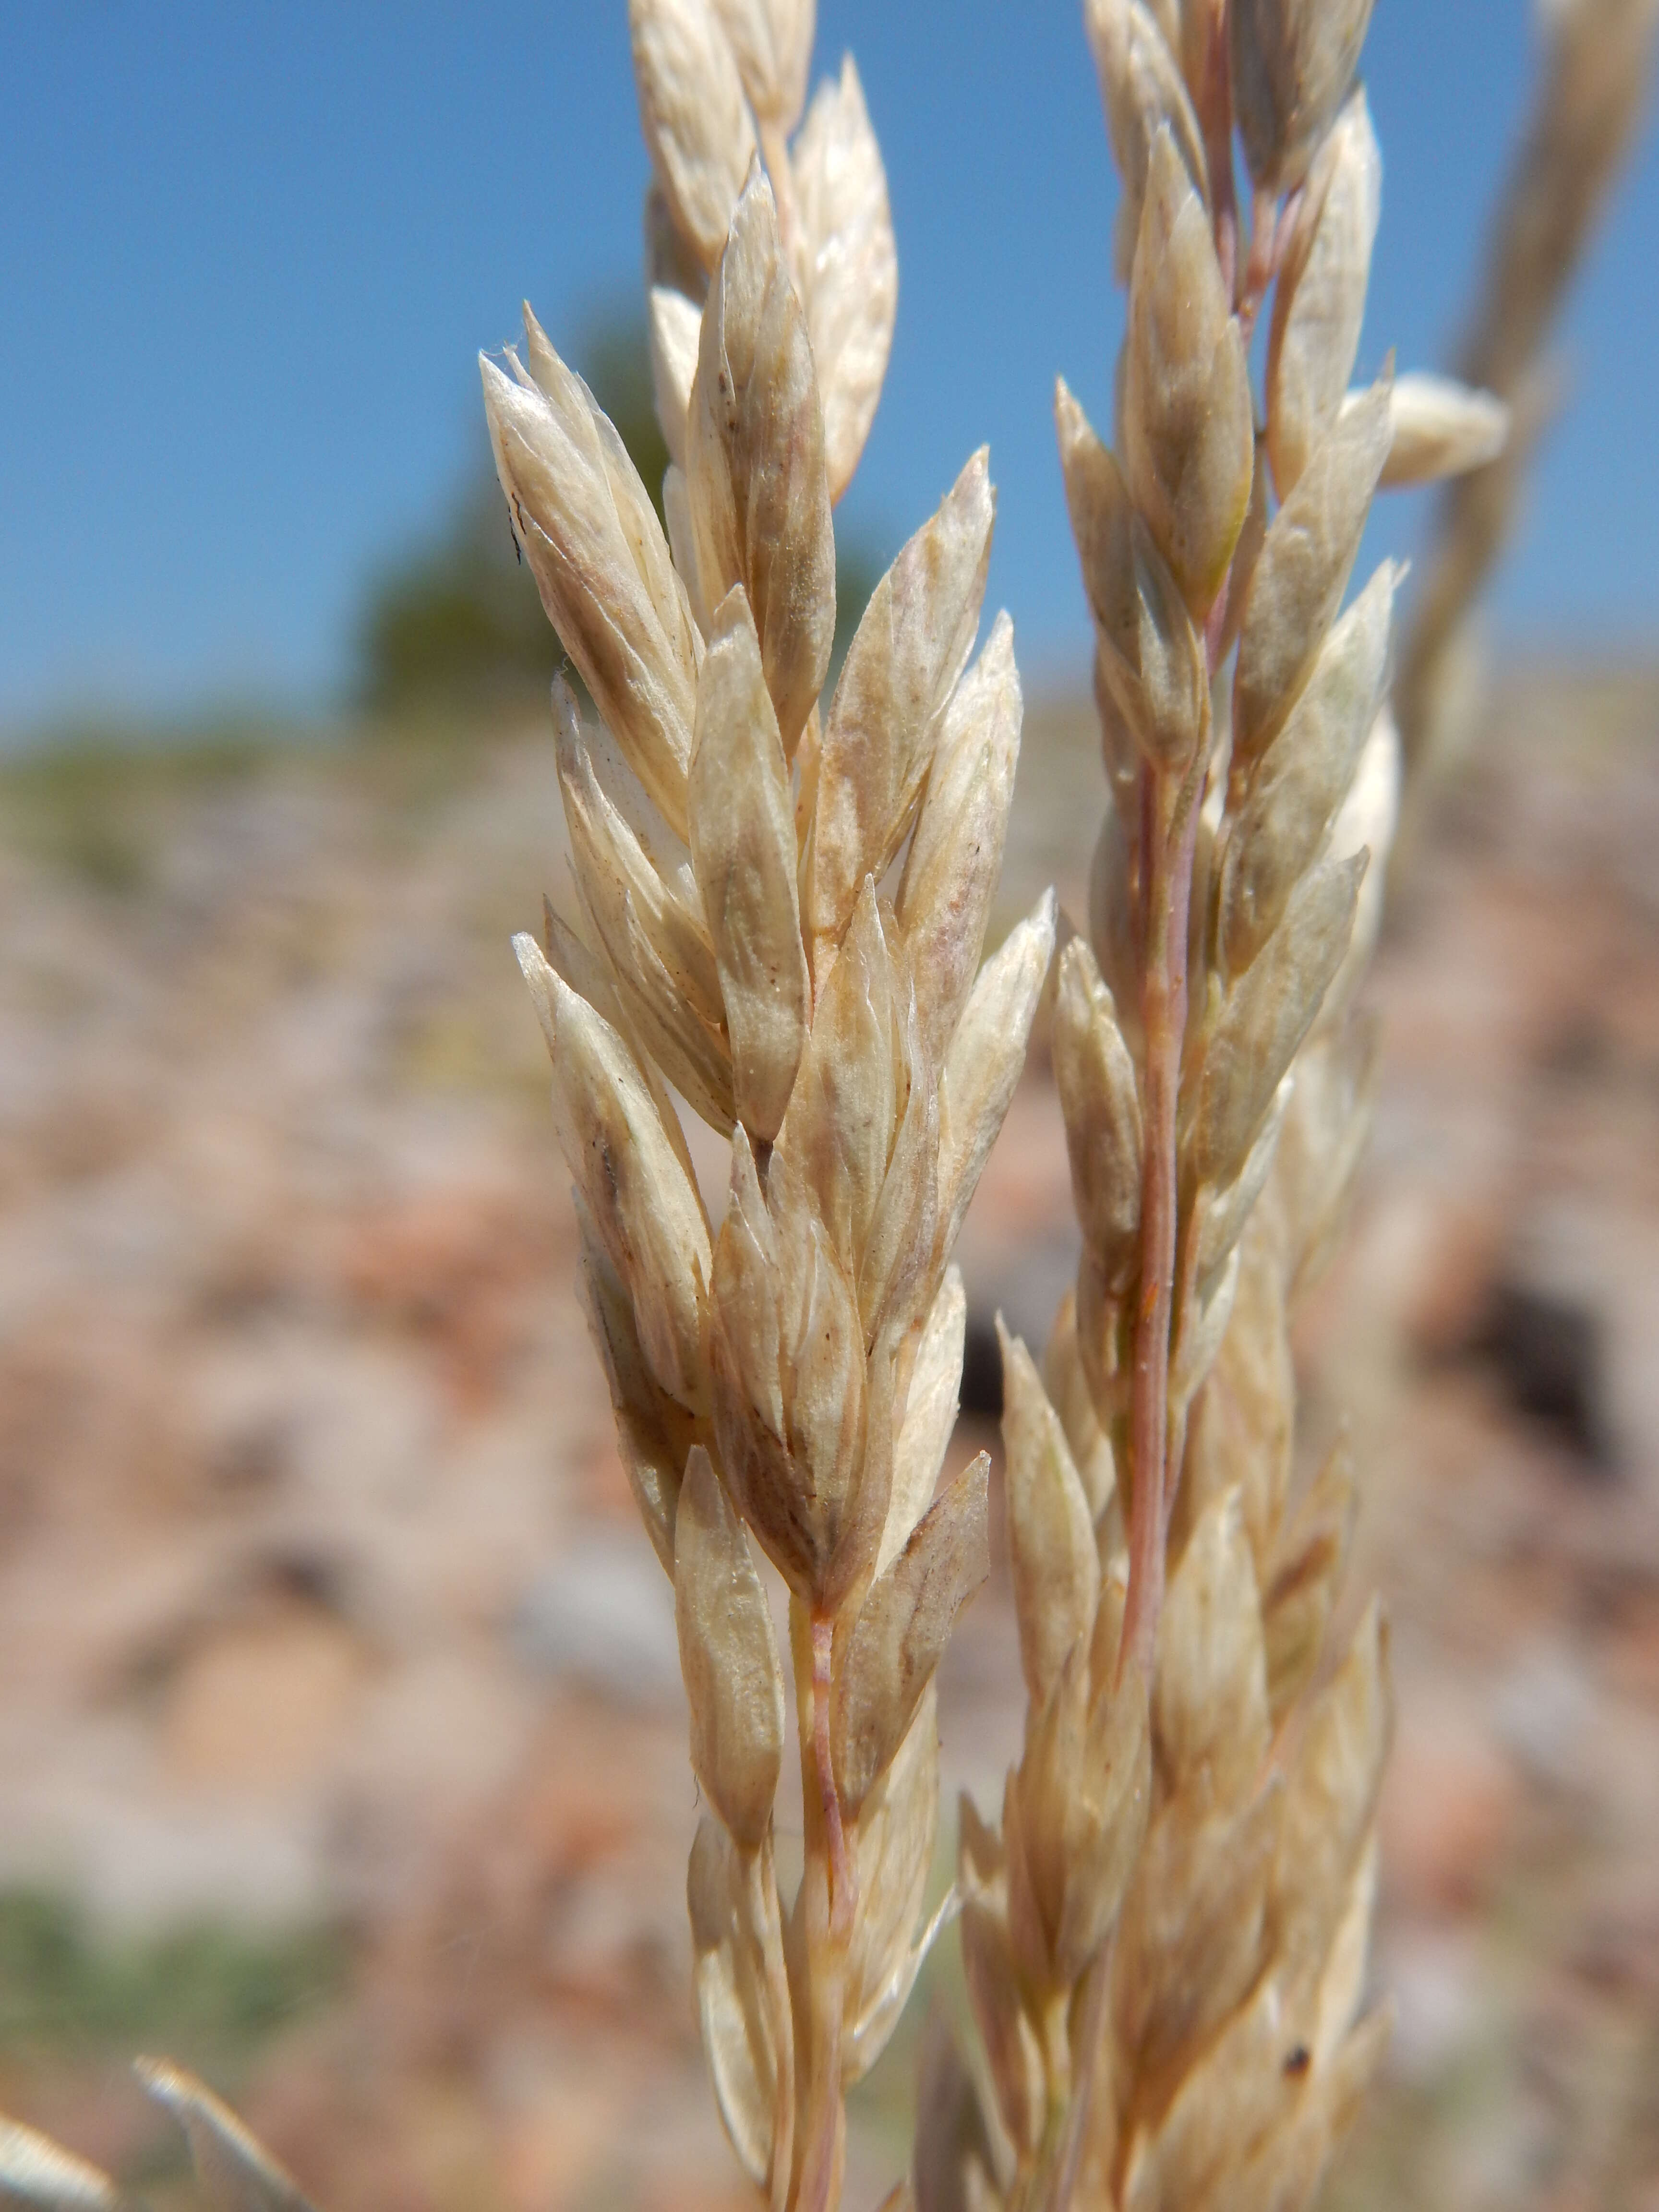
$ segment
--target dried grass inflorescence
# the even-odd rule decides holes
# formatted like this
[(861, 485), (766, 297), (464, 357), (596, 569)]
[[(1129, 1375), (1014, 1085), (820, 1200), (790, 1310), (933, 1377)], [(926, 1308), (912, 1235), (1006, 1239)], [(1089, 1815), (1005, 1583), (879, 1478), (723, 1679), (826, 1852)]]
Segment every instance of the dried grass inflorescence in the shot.
[[(1382, 167), (1357, 69), (1368, 0), (1088, 0), (1086, 15), (1123, 187), (1117, 254), (1130, 297), (1110, 447), (1062, 382), (1055, 409), (1068, 501), (1097, 635), (1096, 687), (1111, 802), (1093, 861), (1089, 927), (1060, 950), (1052, 1042), (1085, 1251), (1042, 1374), (1021, 1343), (1005, 1344), (1009, 1540), (1028, 1698), (1026, 1739), (995, 1829), (963, 1806), (963, 1955), (984, 2065), (937, 2057), (918, 2145), (921, 2205), (1099, 2206), (1150, 2212), (1305, 2204), (1382, 2045), (1384, 2014), (1360, 2015), (1375, 1857), (1374, 1806), (1390, 1726), (1384, 1625), (1374, 1604), (1327, 1650), (1354, 1505), (1342, 1445), (1299, 1498), (1291, 1486), (1295, 1396), (1288, 1324), (1337, 1231), (1364, 1134), (1371, 1040), (1352, 1001), (1372, 943), (1397, 786), (1397, 739), (1386, 705), (1395, 567), (1387, 562), (1342, 611), (1374, 491), (1488, 459), (1504, 432), (1504, 409), (1482, 392), (1391, 373), (1353, 390)], [(1248, 368), (1253, 331), (1267, 317), (1261, 413)], [(1235, 185), (1236, 139), (1250, 182), (1247, 219)]]
[[(1309, 2202), (1382, 2045), (1385, 2015), (1361, 2011), (1389, 1698), (1381, 1613), (1337, 1610), (1355, 1498), (1342, 1443), (1297, 1495), (1290, 1317), (1332, 1248), (1364, 1136), (1372, 1040), (1352, 1004), (1374, 939), (1401, 772), (1389, 703), (1394, 565), (1343, 604), (1374, 491), (1470, 470), (1419, 626), (1431, 676), (1504, 529), (1519, 462), (1500, 461), (1512, 403), (1529, 427), (1538, 346), (1632, 118), (1659, 0), (1559, 0), (1546, 93), (1509, 209), (1466, 385), (1391, 373), (1353, 390), (1382, 171), (1358, 70), (1371, 0), (1085, 0), (1122, 194), (1115, 243), (1130, 305), (1109, 447), (1062, 383), (1055, 406), (1067, 498), (1091, 611), (1109, 807), (1093, 861), (1087, 931), (1055, 947), (1050, 898), (980, 965), (1019, 746), (1020, 696), (1006, 617), (974, 659), (994, 508), (981, 453), (878, 586), (827, 702), (836, 571), (832, 509), (854, 472), (881, 392), (897, 276), (882, 162), (851, 60), (805, 112), (812, 0), (630, 0), (634, 59), (653, 173), (645, 222), (666, 532), (616, 433), (527, 311), (525, 354), (482, 364), (493, 445), (517, 540), (585, 691), (556, 690), (556, 752), (579, 911), (515, 942), (553, 1055), (556, 1127), (574, 1182), (588, 1312), (645, 1528), (674, 1587), (694, 1765), (706, 1802), (688, 1878), (698, 2003), (714, 2089), (738, 2158), (777, 2212), (828, 2212), (842, 2191), (845, 2092), (884, 2048), (946, 1908), (923, 1915), (939, 1818), (933, 1674), (957, 1613), (988, 1569), (985, 1456), (935, 1495), (957, 1405), (966, 1304), (948, 1255), (1016, 1082), (1044, 980), (1084, 1255), (1042, 1368), (1004, 1338), (1007, 1519), (1028, 1724), (997, 1825), (962, 1805), (957, 1894), (976, 2056), (936, 2039), (925, 2078), (913, 2182), (920, 2212), (1291, 2212)], [(199, 2081), (145, 2061), (144, 2084), (180, 2120), (215, 2212), (306, 2212), (299, 2191)], [(0, 2191), (45, 2207), (114, 2207), (111, 2182), (31, 2130), (0, 2122)], [(773, 1826), (793, 1700), (805, 1811), (802, 1879), (780, 1894)], [(731, 1141), (730, 1194), (716, 1224), (693, 1174), (676, 1097)], [(787, 1591), (781, 1652), (762, 1563)], [(1266, 314), (1262, 395), (1248, 363)]]
[[(574, 1182), (587, 1304), (641, 1514), (675, 1589), (694, 1765), (708, 1806), (691, 1856), (690, 1899), (703, 2038), (723, 2115), (743, 2164), (775, 2206), (828, 2206), (840, 2193), (845, 2093), (885, 2045), (930, 1940), (922, 1910), (938, 1825), (933, 1674), (957, 1611), (987, 1572), (986, 1459), (933, 1495), (957, 1407), (965, 1302), (947, 1255), (1017, 1079), (1054, 935), (1048, 900), (980, 967), (1018, 754), (1021, 700), (1006, 617), (974, 659), (994, 516), (985, 455), (978, 453), (878, 585), (826, 700), (835, 611), (834, 504), (853, 474), (878, 398), (896, 310), (896, 263), (882, 163), (851, 61), (800, 119), (813, 27), (811, 0), (633, 0), (633, 49), (653, 178), (647, 214), (653, 368), (667, 447), (666, 535), (612, 429), (527, 313), (525, 356), (483, 368), (495, 458), (518, 539), (600, 724), (561, 685), (556, 750), (580, 913), (516, 943), (552, 1052), (557, 1132)], [(772, 1824), (793, 1697), (805, 1803), (805, 1872), (792, 1903), (779, 1896)], [(732, 1141), (729, 1198), (718, 1227), (703, 1207), (672, 1093)], [(787, 1586), (788, 1653), (778, 1651), (760, 1558)]]

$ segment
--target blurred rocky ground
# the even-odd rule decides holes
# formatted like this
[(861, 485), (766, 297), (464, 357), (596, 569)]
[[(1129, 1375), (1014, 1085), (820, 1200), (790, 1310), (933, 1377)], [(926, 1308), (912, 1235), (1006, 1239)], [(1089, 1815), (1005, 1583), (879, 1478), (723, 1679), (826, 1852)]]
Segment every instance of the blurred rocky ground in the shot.
[[(689, 1997), (682, 1871), (697, 1810), (684, 1745), (669, 1589), (636, 1530), (574, 1290), (574, 1229), (546, 1109), (543, 1048), (507, 946), (562, 871), (550, 744), (536, 729), (360, 744), (44, 758), (0, 775), (0, 2104), (169, 2197), (173, 2154), (123, 2069), (131, 2049), (160, 2042), (227, 2088), (323, 2204), (343, 2212), (562, 2212), (744, 2203), (703, 2084)], [(1399, 2014), (1389, 2072), (1331, 2197), (1341, 2208), (1659, 2208), (1659, 679), (1533, 671), (1510, 682), (1408, 885), (1372, 989), (1386, 1025), (1386, 1077), (1372, 1160), (1346, 1253), (1303, 1318), (1310, 1440), (1347, 1414), (1368, 1479), (1359, 1577), (1389, 1597), (1401, 1700), (1376, 1976)], [(1073, 1259), (1061, 1126), (1039, 1051), (974, 1209), (962, 1249), (976, 1326), (959, 1451), (994, 1441), (994, 1312), (1040, 1340)], [(1004, 922), (1052, 878), (1077, 913), (1100, 791), (1085, 714), (1051, 706), (1030, 715)], [(944, 1686), (947, 1782), (993, 1803), (1021, 1720), (1007, 1593), (995, 1579), (967, 1618)], [(852, 2203), (878, 2202), (900, 2156), (916, 2044), (908, 2030), (859, 2096)], [(697, 1152), (717, 1199), (721, 1147)]]

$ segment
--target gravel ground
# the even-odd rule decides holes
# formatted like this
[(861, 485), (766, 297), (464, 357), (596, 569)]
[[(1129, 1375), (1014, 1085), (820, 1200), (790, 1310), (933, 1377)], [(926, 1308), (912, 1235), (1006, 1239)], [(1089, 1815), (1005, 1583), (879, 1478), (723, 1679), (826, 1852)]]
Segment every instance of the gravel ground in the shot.
[[(636, 1534), (573, 1288), (573, 1227), (548, 1119), (540, 1042), (506, 947), (562, 870), (550, 746), (532, 731), (490, 739), (9, 769), (0, 795), (0, 1890), (67, 1896), (109, 1946), (204, 1917), (283, 1943), (318, 1925), (337, 1931), (343, 1982), (269, 2020), (234, 2068), (242, 2103), (323, 2203), (337, 2208), (714, 2206), (744, 2201), (706, 2098), (690, 2014), (681, 1871), (696, 1813), (678, 1705), (669, 1590)], [(1409, 884), (1375, 982), (1389, 1071), (1352, 1239), (1302, 1327), (1310, 1439), (1351, 1418), (1369, 1481), (1360, 1573), (1392, 1606), (1402, 1721), (1385, 1808), (1388, 1871), (1376, 1974), (1398, 2009), (1390, 2071), (1332, 2197), (1346, 2208), (1659, 2207), (1659, 682), (1535, 672), (1515, 684)], [(963, 1237), (973, 1312), (1041, 1338), (1074, 1254), (1060, 1116), (1038, 1051)], [(0, 2102), (134, 2172), (155, 2172), (150, 2122), (91, 2027), (53, 2037), (0, 2027)], [(1053, 878), (1079, 912), (1097, 779), (1085, 714), (1053, 703), (1030, 715), (1004, 921)], [(993, 1802), (1021, 1720), (1006, 1591), (995, 1577), (967, 1620), (944, 1685), (946, 1782)], [(915, 2049), (905, 2037), (860, 2098), (852, 2203), (878, 2200), (896, 2160)], [(957, 1453), (995, 1440), (981, 1413), (964, 1415)], [(720, 1147), (697, 1155), (718, 1192)]]

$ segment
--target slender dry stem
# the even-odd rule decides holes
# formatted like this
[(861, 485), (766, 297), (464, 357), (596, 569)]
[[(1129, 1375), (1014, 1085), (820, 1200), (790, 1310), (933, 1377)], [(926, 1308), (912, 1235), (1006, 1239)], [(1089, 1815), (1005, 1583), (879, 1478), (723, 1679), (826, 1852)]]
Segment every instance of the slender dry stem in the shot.
[(1659, 0), (1567, 0), (1541, 14), (1543, 40), (1532, 105), (1491, 221), (1474, 313), (1458, 352), (1459, 374), (1486, 388), (1513, 411), (1513, 431), (1502, 452), (1444, 489), (1403, 640), (1394, 693), (1407, 781), (1402, 849), (1410, 849), (1423, 792), (1456, 757), (1473, 726), (1480, 686), (1471, 625), (1480, 594), (1514, 531), (1528, 470), (1558, 407), (1564, 376), (1548, 351), (1563, 304), (1614, 184), (1635, 143), (1651, 88), (1659, 33)]

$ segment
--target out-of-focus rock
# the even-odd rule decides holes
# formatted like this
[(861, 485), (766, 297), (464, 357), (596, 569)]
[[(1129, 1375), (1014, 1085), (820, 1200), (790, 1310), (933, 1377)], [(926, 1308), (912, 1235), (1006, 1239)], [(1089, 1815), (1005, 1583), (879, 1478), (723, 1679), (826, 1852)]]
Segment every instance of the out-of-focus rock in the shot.
[(311, 1608), (295, 1606), (204, 1633), (180, 1659), (167, 1690), (161, 1753), (166, 1772), (184, 1789), (234, 1798), (278, 1801), (297, 1790), (310, 1790), (351, 1723), (356, 1695), (364, 1674), (365, 1654), (346, 1627)]
[(1593, 1770), (1597, 1700), (1581, 1658), (1555, 1638), (1522, 1649), (1500, 1686), (1495, 1702), (1495, 1720), (1505, 1744), (1534, 1778), (1558, 1790), (1581, 1789)]
[(1438, 1194), (1419, 1194), (1412, 1224), (1415, 1233), (1402, 1299), (1402, 1326), (1410, 1347), (1425, 1358), (1440, 1360), (1467, 1355), (1486, 1321), (1493, 1277), (1499, 1264), (1505, 1225), (1503, 1207), (1495, 1196), (1484, 1205)]
[(449, 1188), (422, 1193), (398, 1206), (380, 1206), (342, 1239), (341, 1269), (346, 1294), (359, 1310), (431, 1346), (458, 1408), (474, 1414), (497, 1397), (508, 1363), (526, 1352), (526, 1289), (564, 1258), (569, 1238), (558, 1231), (563, 1218), (546, 1200), (529, 1207), (523, 1193), (489, 1187), (472, 1190)]
[[(695, 2043), (683, 1881), (696, 1817), (666, 1582), (639, 1531), (574, 1284), (573, 1236), (539, 1033), (507, 947), (563, 872), (556, 781), (541, 730), (465, 745), (274, 752), (225, 777), (112, 764), (95, 801), (125, 845), (120, 869), (70, 813), (41, 836), (0, 813), (0, 1881), (58, 1884), (121, 1926), (204, 1915), (348, 1925), (359, 1965), (338, 2011), (279, 2029), (235, 2091), (318, 2202), (376, 2212), (459, 2203), (709, 2212), (742, 2201)], [(1384, 1039), (1376, 1134), (1348, 1243), (1297, 1322), (1310, 1450), (1346, 1416), (1364, 1474), (1352, 1603), (1378, 1587), (1392, 1612), (1401, 1708), (1374, 1980), (1401, 2009), (1392, 2071), (1338, 2185), (1341, 2212), (1407, 2202), (1520, 2212), (1642, 2198), (1659, 2146), (1636, 2118), (1659, 2066), (1659, 1626), (1658, 772), (1652, 684), (1635, 677), (1513, 685), (1450, 843), (1430, 848), (1370, 985)], [(1041, 1031), (959, 1246), (975, 1331), (951, 1470), (994, 1433), (996, 1310), (1039, 1356), (1077, 1259), (1063, 1133)], [(1103, 788), (1091, 715), (1033, 702), (995, 934), (1053, 881), (1079, 915)], [(1024, 1719), (1017, 1639), (1000, 1567), (965, 1617), (940, 1674), (945, 1789), (994, 1810)], [(0, 2103), (117, 2160), (160, 2138), (110, 2058), (18, 2057), (0, 2040)], [(1540, 1368), (1522, 1314), (1478, 1352), (1495, 1284), (1595, 1316), (1596, 1351), (1566, 1361), (1567, 1429), (1526, 1409)], [(878, 2203), (895, 2165), (886, 2130), (908, 2061), (899, 2046), (856, 2117), (848, 2202)], [(712, 1212), (724, 1206), (729, 1147), (695, 1126), (690, 1140)], [(1618, 1481), (1587, 1481), (1573, 1427), (1616, 1445)], [(791, 1797), (779, 1820), (784, 1886), (801, 1814)]]
[(1496, 1364), (1518, 1409), (1555, 1431), (1586, 1465), (1604, 1472), (1612, 1465), (1613, 1449), (1606, 1401), (1604, 1328), (1599, 1312), (1570, 1296), (1519, 1279), (1500, 1279), (1492, 1286), (1487, 1308), (1475, 1342)]
[(1514, 1824), (1519, 1801), (1518, 1778), (1502, 1744), (1470, 1714), (1441, 1709), (1426, 1699), (1407, 1702), (1384, 1782), (1381, 1818), (1385, 1879), (1390, 1894), (1412, 1915), (1453, 1918), (1475, 1911), (1490, 1897)]
[(550, 1677), (574, 1677), (624, 1705), (673, 1710), (682, 1698), (672, 1591), (654, 1554), (638, 1530), (605, 1529), (585, 1533), (536, 1578), (519, 1608), (514, 1625), (515, 1644), (529, 1664)]
[(1436, 1928), (1404, 1933), (1388, 1946), (1379, 1963), (1379, 1979), (1395, 2008), (1395, 2024), (1389, 2057), (1391, 2069), (1411, 2082), (1429, 2084), (1468, 2052), (1480, 2022), (1481, 1963), (1478, 1940), (1470, 1930)]

